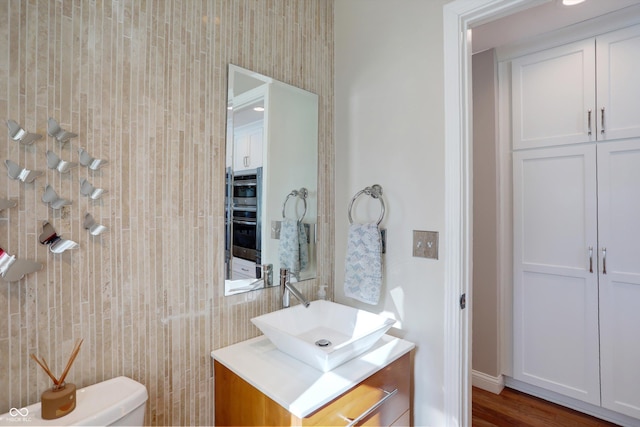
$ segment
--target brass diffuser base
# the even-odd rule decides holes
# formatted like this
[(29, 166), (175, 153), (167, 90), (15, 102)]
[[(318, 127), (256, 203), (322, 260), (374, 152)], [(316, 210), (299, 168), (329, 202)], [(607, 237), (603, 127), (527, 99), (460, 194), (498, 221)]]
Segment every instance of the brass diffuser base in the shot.
[(73, 411), (76, 406), (76, 385), (69, 383), (60, 386), (56, 386), (43, 392), (41, 396), (41, 417), (48, 420), (62, 417)]

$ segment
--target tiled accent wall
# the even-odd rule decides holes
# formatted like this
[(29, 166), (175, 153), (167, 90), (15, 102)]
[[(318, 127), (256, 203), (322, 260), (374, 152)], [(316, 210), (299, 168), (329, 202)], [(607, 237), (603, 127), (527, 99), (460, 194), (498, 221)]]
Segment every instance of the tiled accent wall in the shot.
[[(6, 0), (0, 2), (0, 119), (12, 119), (45, 137), (25, 148), (6, 136), (0, 146), (0, 160), (10, 159), (24, 167), (45, 172), (31, 185), (12, 180), (0, 170), (0, 197), (16, 201), (18, 206), (0, 212), (0, 246), (18, 258), (38, 260), (45, 268), (15, 283), (0, 282), (0, 413), (36, 402), (50, 381), (29, 357), (30, 352), (45, 358), (54, 372), (60, 374), (77, 337), (85, 341), (67, 380), (81, 387), (124, 374), (141, 382), (149, 391), (146, 425), (213, 425), (213, 397), (211, 350), (258, 335), (248, 318), (279, 308), (280, 288), (223, 298), (223, 201), (227, 63), (234, 63), (319, 94), (319, 278), (301, 286), (308, 296), (315, 294), (318, 283), (331, 284), (333, 233), (333, 0)], [(95, 173), (80, 165), (65, 176), (47, 168), (45, 154), (49, 149), (65, 160), (77, 162), (79, 147), (110, 163)], [(37, 241), (45, 219), (51, 222), (61, 237), (77, 241), (81, 247), (57, 256)], [(49, 116), (80, 136), (63, 145), (45, 134)], [(56, 212), (40, 201), (46, 183), (74, 203)], [(97, 202), (82, 196), (79, 191), (81, 178), (109, 191)], [(86, 211), (110, 231), (94, 238), (81, 225)]]

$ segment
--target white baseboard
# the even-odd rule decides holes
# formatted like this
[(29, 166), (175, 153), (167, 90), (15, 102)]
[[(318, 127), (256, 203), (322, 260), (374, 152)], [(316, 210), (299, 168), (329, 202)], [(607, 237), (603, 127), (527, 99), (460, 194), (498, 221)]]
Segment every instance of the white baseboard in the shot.
[(504, 376), (502, 375), (495, 377), (478, 371), (472, 370), (472, 385), (481, 389), (491, 392), (495, 394), (500, 394), (503, 389), (505, 385)]

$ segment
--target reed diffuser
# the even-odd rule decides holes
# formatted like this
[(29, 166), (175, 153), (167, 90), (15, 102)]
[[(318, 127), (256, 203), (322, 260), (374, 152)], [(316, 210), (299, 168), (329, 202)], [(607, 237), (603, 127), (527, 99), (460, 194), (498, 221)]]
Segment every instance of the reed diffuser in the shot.
[(33, 354), (30, 355), (46, 373), (53, 382), (53, 387), (44, 391), (41, 396), (41, 417), (44, 419), (56, 419), (68, 414), (76, 408), (76, 387), (73, 383), (66, 384), (64, 381), (80, 349), (83, 339), (78, 339), (75, 344), (74, 348), (63, 372), (59, 378), (55, 377), (49, 368), (45, 359), (39, 358)]

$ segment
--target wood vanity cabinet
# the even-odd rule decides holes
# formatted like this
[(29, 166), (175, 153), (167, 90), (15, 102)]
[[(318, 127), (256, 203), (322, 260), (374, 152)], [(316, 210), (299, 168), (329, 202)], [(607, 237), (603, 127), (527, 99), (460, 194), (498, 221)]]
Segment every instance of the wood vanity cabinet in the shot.
[[(411, 421), (410, 403), (411, 379), (411, 353), (407, 353), (389, 365), (373, 374), (343, 394), (301, 420), (218, 362), (214, 360), (215, 378), (215, 426), (234, 425), (325, 426), (345, 426), (384, 399), (380, 405), (355, 425), (386, 426), (409, 426)], [(398, 390), (386, 399), (387, 393), (391, 393)]]

